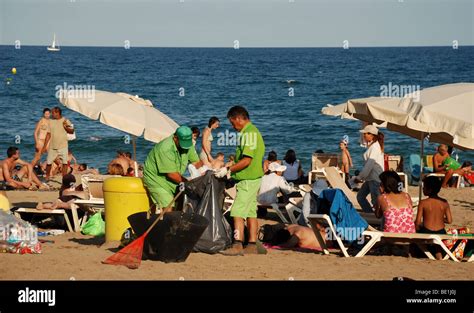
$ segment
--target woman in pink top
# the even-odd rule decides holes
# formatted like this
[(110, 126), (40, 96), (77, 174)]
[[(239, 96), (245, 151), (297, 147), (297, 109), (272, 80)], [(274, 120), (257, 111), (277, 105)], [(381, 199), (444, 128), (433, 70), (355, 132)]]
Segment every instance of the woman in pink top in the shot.
[(409, 195), (402, 191), (404, 187), (399, 175), (393, 171), (385, 171), (379, 175), (381, 182), (380, 188), (381, 194), (377, 200), (375, 211), (377, 217), (384, 217), (384, 224), (383, 231), (397, 233), (416, 233), (413, 217), (412, 201)]

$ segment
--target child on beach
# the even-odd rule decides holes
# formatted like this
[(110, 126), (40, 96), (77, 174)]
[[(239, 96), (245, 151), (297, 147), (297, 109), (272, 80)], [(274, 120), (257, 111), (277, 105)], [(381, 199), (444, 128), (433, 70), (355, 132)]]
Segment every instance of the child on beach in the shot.
[[(452, 217), (448, 201), (438, 196), (442, 183), (437, 177), (429, 176), (423, 180), (423, 191), (424, 195), (430, 197), (419, 202), (418, 210), (415, 222), (416, 228), (418, 233), (439, 234), (446, 234), (445, 227), (445, 223), (452, 224)], [(442, 248), (436, 247), (436, 251), (435, 256), (437, 260), (442, 260), (441, 249)]]
[(352, 163), (352, 159), (348, 148), (349, 141), (349, 137), (346, 135), (344, 135), (339, 144), (339, 146), (341, 150), (341, 158), (342, 162), (341, 166), (341, 170), (345, 175), (345, 181), (348, 187), (352, 190), (351, 185), (349, 182), (350, 177), (349, 172), (353, 165)]

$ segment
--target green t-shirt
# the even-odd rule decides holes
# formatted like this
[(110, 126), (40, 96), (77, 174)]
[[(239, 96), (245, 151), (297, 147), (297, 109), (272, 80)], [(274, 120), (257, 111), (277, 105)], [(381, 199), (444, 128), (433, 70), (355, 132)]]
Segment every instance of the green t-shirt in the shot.
[(265, 147), (263, 139), (258, 129), (249, 121), (240, 132), (239, 135), (239, 143), (236, 149), (236, 154), (235, 163), (239, 162), (245, 155), (252, 158), (250, 165), (244, 169), (238, 172), (232, 173), (232, 177), (237, 181), (246, 180), (253, 180), (262, 177), (264, 173), (262, 164), (265, 152)]
[(162, 188), (171, 192), (175, 191), (177, 184), (169, 180), (166, 176), (167, 173), (179, 172), (182, 176), (186, 170), (188, 163), (192, 163), (200, 161), (194, 146), (189, 149), (186, 153), (180, 154), (173, 139), (174, 134), (154, 146), (148, 155), (144, 164), (144, 182), (146, 186), (150, 191), (154, 191), (157, 188)]

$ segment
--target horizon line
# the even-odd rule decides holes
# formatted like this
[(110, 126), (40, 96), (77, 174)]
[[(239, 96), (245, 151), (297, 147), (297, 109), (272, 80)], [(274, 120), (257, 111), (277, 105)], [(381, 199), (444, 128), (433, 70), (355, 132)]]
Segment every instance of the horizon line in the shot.
[[(232, 49), (234, 50), (245, 49), (311, 49), (325, 48), (332, 49), (338, 49), (349, 50), (355, 48), (435, 48), (448, 47), (452, 48), (452, 45), (411, 45), (403, 46), (399, 45), (387, 46), (350, 46), (347, 48), (340, 46), (293, 46), (289, 47), (277, 46), (239, 46), (239, 48), (235, 48), (231, 46), (180, 46), (131, 46), (127, 49), (122, 46), (80, 45), (61, 45), (60, 48), (64, 47), (79, 48), (119, 48), (127, 50), (135, 48), (170, 48), (177, 49), (181, 48), (188, 49)], [(22, 43), (21, 47), (48, 47), (48, 45), (23, 45)], [(458, 48), (463, 47), (474, 47), (474, 44), (467, 45), (458, 45)], [(9, 47), (7, 46), (15, 47), (15, 44), (0, 44), (0, 46)]]

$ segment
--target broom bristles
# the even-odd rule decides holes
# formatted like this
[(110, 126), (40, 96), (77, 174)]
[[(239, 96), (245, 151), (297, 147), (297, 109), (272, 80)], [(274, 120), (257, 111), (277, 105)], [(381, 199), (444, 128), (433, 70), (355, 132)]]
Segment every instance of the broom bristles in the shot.
[(114, 265), (123, 265), (131, 269), (136, 269), (140, 266), (142, 257), (145, 236), (143, 235), (111, 256), (101, 263), (107, 264)]

